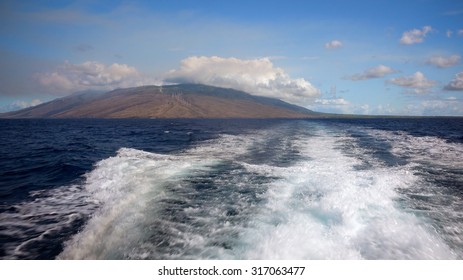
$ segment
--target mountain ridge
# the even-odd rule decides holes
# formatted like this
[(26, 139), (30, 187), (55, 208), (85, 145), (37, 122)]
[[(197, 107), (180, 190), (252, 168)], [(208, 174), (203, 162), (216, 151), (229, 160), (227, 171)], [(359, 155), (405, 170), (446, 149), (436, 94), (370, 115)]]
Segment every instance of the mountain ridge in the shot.
[(253, 95), (245, 92), (229, 88), (224, 88), (198, 84), (177, 84), (179, 85), (145, 86), (117, 89), (105, 93), (99, 92), (74, 94), (32, 107), (16, 111), (0, 114), (1, 118), (310, 118), (323, 115), (307, 109), (278, 99)]

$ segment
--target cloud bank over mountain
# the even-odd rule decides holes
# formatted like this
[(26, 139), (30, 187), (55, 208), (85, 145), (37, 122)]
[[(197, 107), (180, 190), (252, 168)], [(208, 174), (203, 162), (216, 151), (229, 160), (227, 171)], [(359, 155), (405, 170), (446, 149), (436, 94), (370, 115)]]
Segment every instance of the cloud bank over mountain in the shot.
[(36, 73), (35, 77), (39, 84), (47, 90), (61, 95), (73, 92), (93, 89), (104, 90), (110, 90), (115, 88), (139, 86), (149, 84), (160, 84), (155, 79), (149, 78), (140, 72), (134, 67), (124, 64), (114, 63), (110, 65), (95, 61), (87, 61), (80, 64), (74, 64), (66, 62), (56, 68), (54, 72)]
[(226, 58), (215, 56), (208, 57), (204, 56), (192, 56), (181, 61), (179, 68), (168, 72), (158, 78), (150, 77), (141, 72), (134, 67), (124, 64), (113, 63), (109, 65), (95, 61), (86, 61), (80, 64), (73, 64), (67, 61), (57, 67), (52, 71), (35, 74), (35, 79), (43, 90), (60, 95), (66, 95), (73, 92), (92, 90), (110, 90), (118, 88), (132, 87), (146, 85), (155, 85), (177, 83), (193, 83), (238, 89), (256, 95), (276, 98), (303, 105), (311, 104), (322, 93), (308, 81), (302, 78), (292, 78), (281, 68), (275, 67), (269, 58), (252, 59), (246, 60), (232, 57)]
[(179, 69), (172, 70), (166, 76), (166, 81), (174, 83), (198, 83), (222, 87), (228, 87), (248, 92), (257, 95), (278, 98), (290, 102), (301, 104), (307, 104), (313, 102), (314, 99), (321, 95), (320, 90), (315, 87), (309, 82), (302, 78), (292, 78), (282, 69), (274, 66), (270, 59), (265, 58), (245, 60), (232, 57), (226, 58), (215, 56), (208, 57), (204, 56), (193, 56), (182, 60)]

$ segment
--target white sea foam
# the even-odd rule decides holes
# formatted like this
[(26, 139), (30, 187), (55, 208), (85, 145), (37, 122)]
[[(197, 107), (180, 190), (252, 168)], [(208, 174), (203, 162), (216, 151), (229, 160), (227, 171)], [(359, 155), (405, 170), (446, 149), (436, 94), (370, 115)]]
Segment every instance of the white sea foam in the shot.
[[(232, 207), (237, 216), (243, 215), (252, 208), (246, 202), (239, 190), (253, 188), (247, 184), (252, 181), (249, 174), (242, 174), (240, 170), (228, 170), (222, 176), (209, 174), (215, 168), (225, 162), (233, 165), (233, 158), (245, 155), (251, 146), (271, 132), (256, 133), (247, 137), (228, 135), (223, 135), (217, 139), (203, 142), (203, 144), (177, 155), (160, 155), (133, 149), (121, 148), (116, 155), (96, 163), (94, 170), (87, 174), (85, 189), (101, 206), (83, 230), (66, 243), (66, 248), (59, 257), (65, 259), (158, 258), (235, 258), (219, 244), (228, 243), (227, 233), (235, 234), (241, 226), (229, 221), (227, 212)], [(234, 189), (221, 198), (222, 192), (212, 197), (192, 202), (189, 197), (206, 196), (205, 191), (190, 189), (189, 180), (205, 180), (224, 188)], [(162, 207), (173, 207), (162, 205), (167, 201), (177, 201), (186, 205), (180, 212), (181, 216), (189, 220), (189, 223), (175, 221), (177, 214), (172, 213), (169, 219), (161, 220)], [(182, 249), (178, 253), (172, 248), (165, 252), (161, 250), (164, 242)], [(154, 230), (170, 236), (150, 237)], [(162, 244), (153, 244), (153, 239), (158, 241)], [(203, 229), (198, 229), (198, 225), (202, 225)]]
[(280, 131), (265, 130), (251, 135), (237, 136), (228, 135), (209, 141), (179, 155), (161, 155), (123, 148), (113, 157), (100, 161), (87, 176), (85, 190), (100, 206), (83, 230), (69, 241), (59, 258), (68, 259), (154, 258), (221, 259), (452, 259), (458, 257), (426, 221), (400, 207), (398, 189), (412, 188), (421, 179), (410, 170), (410, 166), (391, 167), (377, 164), (368, 169), (354, 168), (362, 163), (354, 154), (363, 152), (361, 146), (348, 153), (342, 151), (344, 143), (354, 141), (341, 132), (329, 131), (324, 127), (308, 126), (309, 136), (301, 131), (283, 141), (299, 152), (298, 160), (284, 167), (270, 163), (255, 163), (246, 156)]
[(452, 167), (461, 168), (463, 165), (463, 144), (449, 142), (441, 138), (433, 136), (414, 136), (404, 132), (395, 132), (371, 129), (367, 132), (377, 138), (381, 138), (387, 141), (392, 147), (391, 153), (392, 152), (397, 155), (412, 158), (413, 161), (417, 163), (431, 163), (434, 165), (443, 165), (452, 168)]
[(83, 230), (68, 243), (60, 258), (85, 259), (115, 259), (128, 257), (132, 249), (142, 245), (143, 240), (150, 228), (150, 215), (155, 213), (152, 208), (157, 206), (153, 203), (166, 196), (164, 187), (168, 184), (173, 184), (177, 181), (190, 176), (195, 172), (206, 170), (208, 164), (214, 164), (206, 159), (191, 158), (187, 159), (174, 156), (160, 155), (122, 147), (115, 156), (101, 161), (96, 165), (94, 170), (87, 175), (86, 190), (102, 205)]
[[(322, 134), (317, 137), (312, 137), (299, 144), (304, 154), (312, 159), (288, 168), (271, 168), (266, 171), (282, 178), (272, 183), (268, 192), (268, 203), (257, 216), (247, 234), (249, 249), (244, 258), (259, 259), (443, 259), (452, 259), (457, 257), (433, 230), (415, 216), (398, 209), (396, 201), (398, 194), (395, 189), (412, 187), (417, 178), (405, 167), (378, 167), (368, 170), (356, 170), (354, 166), (359, 164), (358, 160), (347, 156), (338, 149), (340, 142), (353, 140), (335, 135)], [(254, 170), (265, 169), (257, 166)]]
[(409, 210), (420, 216), (424, 216), (433, 220), (440, 235), (458, 252), (459, 258), (463, 258), (463, 199), (461, 195), (461, 188), (463, 184), (463, 144), (455, 142), (450, 142), (438, 137), (428, 136), (416, 136), (403, 132), (394, 132), (378, 130), (367, 131), (374, 137), (388, 142), (391, 146), (391, 152), (398, 157), (407, 158), (411, 171), (417, 175), (417, 182), (414, 187), (401, 191), (407, 201)]

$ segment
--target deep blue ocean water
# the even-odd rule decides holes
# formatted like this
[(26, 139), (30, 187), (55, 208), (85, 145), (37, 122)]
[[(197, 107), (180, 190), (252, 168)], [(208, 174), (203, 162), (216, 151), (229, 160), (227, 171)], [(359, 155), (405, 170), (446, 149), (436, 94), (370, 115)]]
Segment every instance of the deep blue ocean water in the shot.
[(0, 259), (382, 259), (463, 259), (463, 118), (429, 118), (369, 119), (283, 120), (107, 120), (0, 120)]

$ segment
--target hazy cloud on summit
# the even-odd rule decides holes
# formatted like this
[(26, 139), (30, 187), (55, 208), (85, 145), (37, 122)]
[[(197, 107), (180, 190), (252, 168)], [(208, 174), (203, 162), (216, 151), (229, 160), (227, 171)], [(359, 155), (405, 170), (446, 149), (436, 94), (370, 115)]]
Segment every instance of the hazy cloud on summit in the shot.
[(61, 95), (68, 93), (84, 90), (96, 89), (109, 90), (120, 87), (128, 87), (139, 86), (149, 84), (156, 84), (155, 79), (149, 79), (135, 68), (125, 64), (114, 63), (110, 65), (94, 61), (87, 61), (80, 64), (73, 64), (66, 62), (58, 67), (53, 72), (37, 73), (35, 77), (39, 84), (48, 90)]
[(302, 78), (292, 78), (282, 69), (274, 66), (271, 61), (267, 58), (244, 60), (232, 57), (226, 58), (215, 56), (210, 57), (200, 56), (202, 57), (194, 56), (182, 60), (179, 69), (173, 70), (167, 74), (166, 81), (170, 82), (187, 83), (199, 83), (216, 86), (233, 88), (261, 96), (274, 97), (287, 101), (302, 104), (310, 103), (315, 98), (320, 95), (320, 91), (309, 82)]

